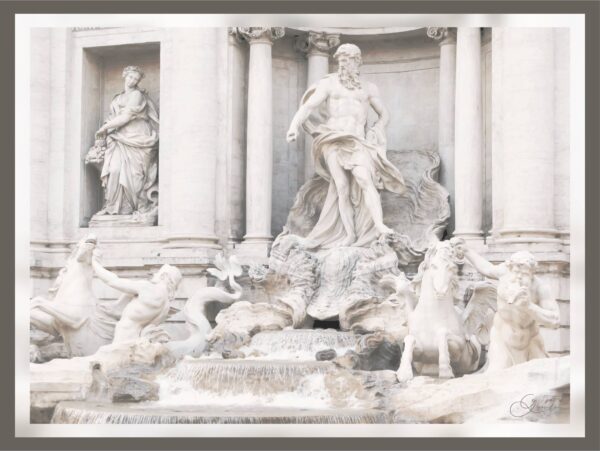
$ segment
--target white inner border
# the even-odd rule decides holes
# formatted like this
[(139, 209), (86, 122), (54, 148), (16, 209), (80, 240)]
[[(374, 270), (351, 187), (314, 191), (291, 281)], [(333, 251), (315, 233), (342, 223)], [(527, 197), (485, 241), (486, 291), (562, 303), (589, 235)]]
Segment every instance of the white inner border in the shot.
[[(581, 437), (585, 435), (584, 411), (585, 407), (585, 272), (585, 113), (584, 109), (585, 55), (585, 16), (581, 14), (506, 14), (496, 15), (474, 14), (416, 14), (408, 15), (386, 14), (357, 15), (347, 14), (276, 14), (246, 15), (205, 14), (67, 15), (19, 15), (15, 17), (16, 84), (15, 97), (16, 130), (15, 169), (16, 173), (15, 232), (15, 292), (16, 296), (15, 389), (16, 402), (15, 433), (16, 437), (155, 437), (168, 436), (191, 437), (323, 437), (331, 436), (352, 437)], [(29, 115), (30, 111), (30, 28), (45, 27), (121, 26), (126, 27), (194, 27), (265, 26), (308, 27), (370, 27), (468, 26), (473, 27), (562, 27), (570, 29), (570, 113), (571, 281), (570, 286), (571, 399), (570, 424), (542, 424), (538, 423), (438, 425), (420, 424), (374, 425), (85, 425), (29, 424), (29, 323), (28, 301), (30, 290), (29, 265), (30, 183)]]

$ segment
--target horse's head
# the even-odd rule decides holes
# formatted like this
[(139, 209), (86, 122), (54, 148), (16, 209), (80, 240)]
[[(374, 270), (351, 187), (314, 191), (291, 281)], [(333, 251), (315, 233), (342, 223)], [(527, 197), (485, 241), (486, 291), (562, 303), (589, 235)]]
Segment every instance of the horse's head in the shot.
[(428, 278), (434, 293), (437, 299), (443, 299), (449, 296), (453, 297), (458, 289), (458, 264), (460, 263), (453, 246), (449, 241), (441, 241), (433, 245), (427, 252), (424, 261), (418, 271), (422, 273), (421, 278), (427, 277)]
[(87, 263), (91, 265), (91, 262), (94, 249), (96, 248), (97, 240), (96, 236), (93, 234), (89, 234), (79, 242), (74, 252), (74, 256), (76, 261), (80, 263)]

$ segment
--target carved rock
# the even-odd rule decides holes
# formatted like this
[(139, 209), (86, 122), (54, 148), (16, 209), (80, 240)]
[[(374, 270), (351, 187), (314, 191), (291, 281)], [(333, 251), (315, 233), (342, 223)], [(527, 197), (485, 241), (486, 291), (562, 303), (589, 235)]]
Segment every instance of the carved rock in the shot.
[[(505, 369), (494, 372), (472, 374), (443, 382), (427, 376), (419, 376), (405, 385), (397, 384), (387, 393), (386, 403), (393, 412), (392, 421), (396, 423), (482, 423), (534, 421), (558, 423), (568, 421), (570, 366), (570, 356), (558, 357), (560, 358), (537, 359)], [(549, 399), (554, 402), (548, 404), (540, 402), (532, 413), (522, 407), (521, 400), (528, 401), (525, 405), (531, 405), (531, 400)]]
[(240, 301), (220, 312), (215, 319), (217, 324), (207, 338), (210, 351), (222, 352), (232, 350), (248, 344), (252, 336), (262, 331), (279, 330), (292, 325), (292, 318), (289, 311), (273, 304), (261, 303), (253, 304), (246, 301)]
[(325, 349), (327, 350), (322, 350), (317, 352), (315, 355), (315, 359), (318, 361), (327, 361), (335, 359), (337, 356), (337, 352), (333, 349)]
[(110, 378), (112, 393), (112, 397), (111, 401), (114, 403), (125, 402), (137, 402), (158, 400), (159, 386), (157, 383), (140, 378), (131, 376), (119, 376)]
[(343, 356), (336, 358), (334, 362), (343, 367), (350, 369), (367, 371), (396, 370), (400, 362), (401, 351), (400, 344), (394, 336), (384, 333), (373, 333), (361, 337), (356, 346), (355, 350), (349, 351)]
[(152, 343), (145, 339), (141, 339), (134, 343), (113, 344), (102, 347), (93, 355), (68, 359), (56, 359), (43, 364), (30, 364), (30, 380), (31, 406), (32, 412), (42, 412), (54, 409), (57, 403), (64, 400), (82, 401), (87, 399), (92, 393), (97, 393), (99, 397), (109, 396), (110, 374), (120, 374), (124, 371), (139, 378), (138, 374), (131, 371), (157, 371), (173, 364), (174, 360), (170, 355), (164, 344)]

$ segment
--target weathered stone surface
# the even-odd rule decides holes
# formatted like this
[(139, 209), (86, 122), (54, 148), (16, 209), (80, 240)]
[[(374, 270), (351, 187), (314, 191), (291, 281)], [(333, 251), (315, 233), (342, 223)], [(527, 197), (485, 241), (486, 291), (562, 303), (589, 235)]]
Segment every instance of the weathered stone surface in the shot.
[[(546, 421), (565, 422), (565, 413), (561, 403), (568, 399), (568, 388), (570, 381), (570, 356), (557, 358), (537, 359), (502, 370), (468, 375), (442, 382), (438, 379), (426, 376), (419, 376), (405, 384), (397, 384), (387, 393), (387, 406), (393, 412), (394, 422), (403, 423), (446, 423), (514, 421), (527, 421), (537, 417)], [(519, 404), (522, 400), (531, 407), (532, 400), (537, 398), (540, 404), (544, 404), (543, 412), (529, 412)], [(554, 400), (550, 404), (548, 394)]]
[(362, 336), (358, 342), (354, 350), (349, 351), (344, 355), (334, 360), (335, 363), (346, 368), (367, 371), (390, 370), (396, 370), (400, 362), (401, 350), (398, 340), (392, 335), (381, 332), (374, 333)]
[[(65, 400), (80, 401), (86, 399), (90, 393), (93, 385), (110, 385), (108, 375), (114, 374), (127, 368), (159, 369), (174, 362), (166, 347), (160, 343), (152, 343), (147, 340), (142, 339), (135, 343), (106, 345), (102, 347), (94, 354), (90, 356), (67, 359), (56, 359), (43, 364), (30, 364), (30, 378), (31, 408), (36, 410), (54, 408), (58, 402)], [(108, 393), (106, 386), (106, 390), (96, 390), (96, 393)]]
[(112, 377), (109, 379), (112, 391), (112, 402), (116, 403), (123, 402), (137, 402), (158, 400), (159, 385), (154, 382), (131, 376), (124, 376), (122, 377)]
[(39, 360), (35, 363), (41, 363), (49, 361), (54, 359), (59, 358), (65, 359), (70, 357), (68, 350), (64, 343), (59, 342), (55, 342), (38, 348), (39, 354)]
[(222, 357), (225, 359), (242, 359), (246, 356), (243, 352), (236, 349), (225, 349), (222, 353)]
[(292, 325), (291, 314), (280, 306), (264, 303), (252, 304), (246, 301), (239, 301), (228, 308), (219, 312), (216, 318), (217, 324), (207, 338), (209, 345), (209, 349), (213, 351), (222, 352), (226, 349), (231, 350), (248, 344), (252, 336), (259, 332), (267, 330), (279, 330)]

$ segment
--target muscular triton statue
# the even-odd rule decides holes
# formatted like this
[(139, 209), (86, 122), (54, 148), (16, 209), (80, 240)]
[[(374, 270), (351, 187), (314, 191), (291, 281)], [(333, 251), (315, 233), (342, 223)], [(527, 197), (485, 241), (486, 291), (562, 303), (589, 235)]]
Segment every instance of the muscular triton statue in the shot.
[(534, 274), (537, 263), (535, 257), (527, 251), (516, 252), (504, 263), (497, 265), (490, 263), (473, 250), (468, 248), (463, 239), (453, 238), (454, 243), (475, 268), (486, 277), (498, 280), (497, 293), (497, 309), (490, 334), (490, 343), (488, 353), (488, 371), (502, 369), (537, 358), (548, 357), (539, 330), (540, 325), (558, 329), (560, 322), (558, 305), (549, 288), (539, 277)]
[(145, 326), (158, 325), (164, 321), (168, 315), (169, 310), (182, 276), (178, 268), (167, 264), (163, 265), (153, 276), (150, 281), (142, 280), (134, 280), (122, 278), (104, 268), (100, 263), (96, 253), (92, 259), (92, 267), (96, 275), (109, 286), (123, 293), (119, 300), (119, 304), (124, 305), (122, 316), (115, 328), (113, 343), (120, 343), (138, 340)]
[[(339, 47), (334, 56), (339, 65), (338, 73), (328, 75), (309, 88), (302, 99), (302, 104), (292, 120), (287, 136), (288, 142), (296, 140), (300, 126), (314, 137), (312, 151), (317, 175), (329, 181), (329, 188), (317, 223), (305, 240), (311, 247), (366, 246), (379, 236), (394, 232), (383, 223), (383, 215), (379, 190), (384, 189), (401, 194), (407, 189), (400, 171), (386, 159), (386, 145), (385, 128), (389, 120), (389, 115), (374, 84), (359, 80), (359, 69), (361, 62), (360, 48), (352, 44), (344, 44)], [(324, 121), (315, 126), (308, 117), (319, 108)], [(378, 114), (378, 120), (370, 127), (367, 120), (370, 107)]]

